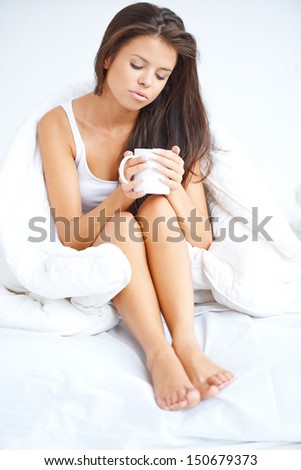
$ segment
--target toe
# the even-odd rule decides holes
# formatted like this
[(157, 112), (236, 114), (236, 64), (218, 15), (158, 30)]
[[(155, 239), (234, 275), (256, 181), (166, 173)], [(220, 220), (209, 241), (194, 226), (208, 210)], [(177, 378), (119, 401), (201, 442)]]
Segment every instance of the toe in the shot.
[(187, 408), (187, 400), (183, 401), (181, 401), (177, 403), (176, 403), (170, 407), (171, 410), (176, 411), (182, 410)]
[(227, 382), (228, 382), (228, 380), (226, 376), (225, 372), (221, 372), (217, 374), (217, 376), (219, 379), (222, 385)]
[(231, 379), (231, 374), (230, 374), (225, 371), (220, 371), (210, 377), (208, 377), (207, 382), (208, 384), (213, 385), (220, 387), (226, 386), (229, 382)]
[(202, 384), (199, 387), (199, 389), (202, 401), (203, 400), (208, 398), (212, 398), (217, 395), (219, 391), (219, 387), (215, 385), (209, 385), (207, 382)]
[(163, 409), (166, 410), (171, 411), (175, 411), (183, 409), (185, 409), (187, 406), (188, 401), (187, 400), (185, 390), (184, 393), (172, 392), (170, 395), (166, 396), (164, 400), (159, 401), (157, 400), (158, 405)]
[(224, 380), (220, 375), (219, 373), (207, 378), (207, 384), (217, 386), (223, 385), (222, 384)]
[(176, 411), (176, 406), (175, 405), (171, 405), (166, 408), (165, 409), (165, 410), (170, 411)]
[(162, 409), (167, 409), (168, 407), (168, 406), (165, 402), (164, 400), (161, 400), (157, 398), (156, 401), (158, 406)]
[(175, 411), (182, 410), (187, 408), (187, 399), (183, 399), (185, 400), (177, 400), (175, 401), (168, 407), (169, 411)]
[(166, 411), (174, 411), (186, 409), (190, 408), (194, 406), (200, 402), (200, 393), (195, 389), (188, 390), (188, 392), (185, 388), (177, 392), (173, 392), (169, 395), (168, 395), (163, 399), (156, 398), (158, 406), (162, 409)]
[(200, 392), (196, 389), (192, 389), (187, 392), (186, 397), (188, 404), (188, 408), (191, 408), (195, 406), (199, 403), (201, 399)]
[(177, 406), (179, 401), (178, 394), (177, 392), (173, 392), (170, 396), (170, 406)]
[(234, 379), (234, 375), (232, 373), (228, 371), (224, 371), (224, 373), (226, 377), (229, 382), (233, 380)]
[(205, 393), (205, 398), (211, 398), (215, 397), (218, 393), (219, 391), (219, 387), (215, 386), (216, 385), (212, 385), (208, 387)]
[(180, 390), (178, 394), (178, 398), (180, 402), (187, 402), (187, 392), (186, 388), (184, 388)]
[(181, 410), (190, 408), (194, 406), (199, 403), (200, 399), (200, 395), (198, 391), (194, 389), (189, 390), (185, 389), (181, 389), (176, 395), (176, 397), (173, 397), (175, 400), (171, 406), (173, 410)]
[(220, 377), (221, 383), (218, 387), (219, 387), (219, 390), (221, 390), (228, 386), (233, 380), (233, 375), (230, 373), (226, 371), (224, 371), (218, 374), (219, 379)]

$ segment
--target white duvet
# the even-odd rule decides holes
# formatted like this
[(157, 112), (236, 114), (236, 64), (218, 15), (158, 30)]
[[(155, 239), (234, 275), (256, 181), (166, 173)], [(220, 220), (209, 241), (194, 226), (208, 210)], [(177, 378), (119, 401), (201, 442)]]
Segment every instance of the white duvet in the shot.
[[(2, 162), (0, 177), (0, 303), (0, 327), (17, 328), (39, 331), (51, 331), (67, 335), (81, 332), (91, 334), (107, 330), (116, 324), (118, 317), (110, 301), (129, 281), (131, 274), (129, 262), (118, 247), (108, 243), (79, 252), (61, 245), (56, 236), (53, 222), (51, 218), (36, 135), (37, 122), (43, 114), (60, 103), (90, 91), (94, 85), (90, 83), (82, 83), (66, 87), (51, 96), (35, 109), (17, 132), (9, 151)], [(205, 182), (205, 186), (211, 215), (215, 218), (213, 224), (215, 239), (208, 251), (198, 248), (192, 248), (192, 268), (196, 301), (206, 301), (210, 292), (217, 304), (254, 316), (270, 316), (284, 311), (294, 299), (301, 274), (301, 243), (292, 232), (283, 214), (250, 160), (231, 138), (213, 122), (212, 129), (217, 145), (225, 149), (214, 153), (214, 170)], [(37, 240), (47, 234), (43, 241)]]

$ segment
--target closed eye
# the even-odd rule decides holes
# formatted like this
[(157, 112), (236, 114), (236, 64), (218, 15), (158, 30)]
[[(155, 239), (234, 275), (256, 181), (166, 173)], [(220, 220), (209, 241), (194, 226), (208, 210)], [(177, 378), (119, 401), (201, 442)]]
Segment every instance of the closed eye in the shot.
[[(141, 70), (143, 67), (144, 66), (139, 66), (135, 64), (131, 63), (130, 64), (130, 65), (133, 69), (137, 70)], [(165, 77), (163, 77), (158, 74), (156, 74), (157, 79), (160, 81), (165, 80)]]
[(130, 63), (131, 67), (136, 70), (140, 70), (144, 67), (141, 66), (138, 66), (132, 63)]

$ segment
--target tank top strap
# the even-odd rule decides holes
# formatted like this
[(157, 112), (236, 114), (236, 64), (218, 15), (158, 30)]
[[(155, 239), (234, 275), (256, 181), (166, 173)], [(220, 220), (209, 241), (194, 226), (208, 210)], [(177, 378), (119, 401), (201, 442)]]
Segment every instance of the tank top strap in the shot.
[(75, 142), (76, 152), (76, 160), (74, 161), (78, 162), (85, 153), (85, 150), (84, 143), (80, 134), (75, 118), (72, 105), (72, 100), (69, 101), (64, 103), (60, 105), (65, 111), (67, 115), (73, 136)]

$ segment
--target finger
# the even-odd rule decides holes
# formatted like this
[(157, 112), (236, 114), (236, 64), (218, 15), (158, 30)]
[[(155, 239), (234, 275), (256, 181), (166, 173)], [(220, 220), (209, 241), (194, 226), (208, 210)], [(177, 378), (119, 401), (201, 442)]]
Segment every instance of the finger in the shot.
[(172, 147), (172, 152), (176, 153), (178, 156), (180, 152), (180, 149), (177, 145)]
[(148, 162), (146, 163), (142, 163), (131, 166), (129, 166), (125, 172), (126, 178), (128, 181), (131, 180), (132, 177), (138, 173), (149, 168), (149, 166)]
[(159, 162), (160, 163), (167, 165), (168, 161), (169, 163), (173, 162), (179, 165), (183, 166), (184, 162), (182, 158), (176, 153), (171, 151), (172, 150), (157, 149), (153, 149), (153, 151), (156, 157), (155, 160)]
[(133, 155), (133, 152), (131, 151), (125, 151), (124, 153), (124, 157), (129, 155)]
[[(173, 159), (176, 157), (178, 157), (180, 149), (178, 146), (175, 146), (170, 150), (158, 148), (153, 149), (153, 153), (163, 156), (164, 156), (167, 158)], [(175, 150), (177, 151), (174, 151)]]
[(124, 193), (128, 199), (130, 199), (134, 201), (135, 200), (139, 198), (143, 198), (141, 197), (145, 196), (145, 192), (141, 192), (129, 191), (131, 192), (126, 192)]
[(174, 190), (178, 187), (180, 187), (180, 183), (177, 182), (173, 180), (166, 178), (159, 178), (160, 182), (161, 181), (166, 185), (172, 190)]
[(127, 168), (129, 168), (135, 166), (135, 165), (143, 163), (147, 161), (148, 159), (147, 157), (143, 156), (137, 156), (132, 158), (127, 161)]
[(163, 149), (159, 148), (152, 149), (152, 150), (154, 154), (160, 156), (173, 160), (175, 156), (178, 156), (175, 153), (170, 150)]
[(168, 178), (177, 182), (181, 182), (182, 180), (183, 173), (181, 170), (180, 174), (178, 171), (171, 170), (161, 165), (160, 167), (153, 167), (153, 169), (159, 173), (160, 173)]
[(131, 199), (136, 199), (145, 196), (145, 192), (144, 191), (136, 192), (135, 193), (134, 188), (141, 184), (143, 181), (142, 177), (141, 179), (133, 180), (128, 184), (124, 184), (123, 183), (122, 188), (127, 197)]
[(143, 182), (143, 178), (138, 178), (140, 179), (134, 179), (130, 181), (130, 182), (126, 184), (122, 184), (122, 189), (126, 192), (132, 191), (134, 188)]
[(184, 172), (184, 164), (179, 165), (175, 162), (171, 160), (165, 159), (165, 157), (157, 157), (159, 158), (155, 161), (159, 163), (159, 165), (155, 163), (151, 165), (151, 168), (160, 172), (160, 171), (165, 174), (169, 177), (172, 177), (170, 173), (164, 173), (164, 168), (168, 171), (172, 171), (173, 172), (181, 177), (183, 176)]

